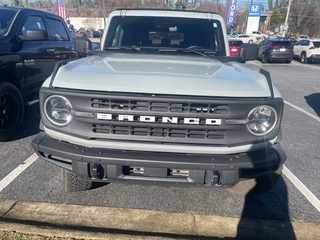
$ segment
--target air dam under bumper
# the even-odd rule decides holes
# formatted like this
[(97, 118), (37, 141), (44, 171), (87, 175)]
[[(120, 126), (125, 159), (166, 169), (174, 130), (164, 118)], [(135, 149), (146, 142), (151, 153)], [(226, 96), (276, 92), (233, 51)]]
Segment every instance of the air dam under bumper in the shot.
[(44, 133), (39, 133), (32, 143), (33, 150), (43, 159), (56, 165), (74, 172), (81, 178), (97, 182), (110, 182), (118, 180), (139, 183), (162, 184), (207, 186), (226, 187), (230, 187), (242, 180), (250, 178), (255, 178), (276, 171), (279, 167), (286, 159), (286, 155), (278, 143), (264, 150), (254, 151), (246, 153), (227, 155), (185, 154), (153, 152), (130, 151), (90, 148), (79, 146), (56, 140)]

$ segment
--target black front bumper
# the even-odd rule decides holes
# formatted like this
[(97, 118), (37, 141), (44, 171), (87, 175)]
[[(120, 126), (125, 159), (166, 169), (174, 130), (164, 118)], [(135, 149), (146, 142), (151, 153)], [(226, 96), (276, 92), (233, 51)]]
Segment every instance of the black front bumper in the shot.
[(173, 153), (149, 152), (100, 149), (83, 147), (60, 141), (54, 139), (44, 133), (40, 133), (32, 142), (32, 146), (35, 152), (43, 159), (68, 170), (72, 171), (81, 178), (97, 182), (110, 182), (118, 180), (140, 183), (162, 184), (187, 185), (206, 186), (229, 187), (234, 185), (241, 180), (262, 176), (275, 171), (283, 164), (286, 159), (286, 155), (278, 143), (266, 149), (257, 151), (228, 155), (220, 155)]

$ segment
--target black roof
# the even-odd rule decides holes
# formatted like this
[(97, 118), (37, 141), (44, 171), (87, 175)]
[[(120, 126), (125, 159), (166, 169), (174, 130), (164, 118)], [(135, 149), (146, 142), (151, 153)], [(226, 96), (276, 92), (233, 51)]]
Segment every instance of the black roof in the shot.
[(30, 8), (19, 6), (13, 6), (4, 4), (0, 4), (0, 9), (8, 9), (17, 11), (22, 12), (32, 11), (35, 12), (41, 12), (43, 13), (52, 15), (57, 16), (59, 16), (55, 14), (50, 12), (49, 12), (38, 9)]

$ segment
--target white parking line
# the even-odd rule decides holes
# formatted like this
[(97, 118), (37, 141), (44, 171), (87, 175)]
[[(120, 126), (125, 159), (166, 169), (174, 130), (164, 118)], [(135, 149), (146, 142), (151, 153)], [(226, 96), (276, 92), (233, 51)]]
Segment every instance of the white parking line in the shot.
[(32, 155), (26, 160), (16, 168), (4, 178), (0, 181), (0, 192), (7, 186), (17, 177), (26, 169), (35, 161), (39, 158), (38, 157), (36, 153), (35, 153)]
[(320, 200), (304, 185), (289, 169), (285, 166), (283, 166), (283, 173), (295, 186), (306, 198), (320, 213)]
[[(306, 198), (320, 213), (320, 200), (303, 184), (287, 167), (283, 166), (283, 173), (295, 186)], [(318, 116), (314, 115), (295, 105), (286, 101), (284, 101), (284, 103), (290, 106), (303, 113), (319, 122), (320, 122), (320, 118)]]
[(284, 103), (292, 107), (305, 114), (314, 119), (315, 119), (315, 120), (320, 122), (320, 118), (317, 116), (312, 114), (297, 106), (286, 101), (284, 101)]

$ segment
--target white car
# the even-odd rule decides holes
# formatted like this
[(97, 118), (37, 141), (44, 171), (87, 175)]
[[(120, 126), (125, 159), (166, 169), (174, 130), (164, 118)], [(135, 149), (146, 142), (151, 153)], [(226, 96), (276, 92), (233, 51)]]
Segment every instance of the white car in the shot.
[(300, 35), (298, 39), (299, 40), (303, 40), (308, 39), (310, 38), (306, 35)]
[(241, 39), (243, 43), (253, 43), (255, 40), (255, 38), (248, 34), (239, 34), (238, 36), (237, 34), (237, 38)]
[(294, 49), (293, 47), (294, 53), (294, 57), (300, 59), (300, 62), (303, 63), (311, 62), (316, 61), (320, 61), (320, 39), (302, 39), (300, 40), (294, 44)]
[(261, 32), (257, 31), (252, 31), (251, 35), (255, 40), (257, 37), (261, 37), (263, 34)]

